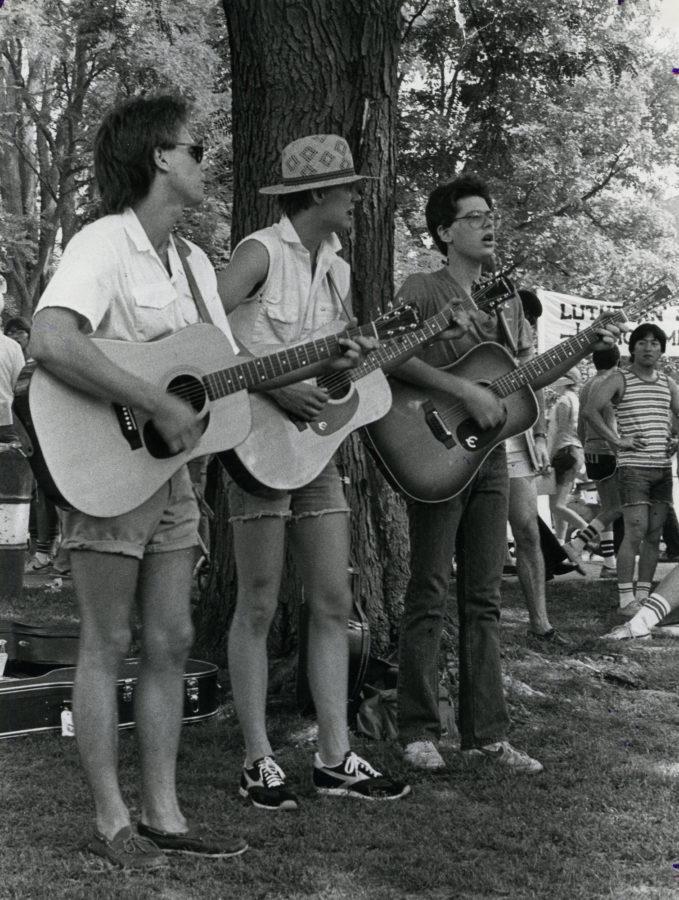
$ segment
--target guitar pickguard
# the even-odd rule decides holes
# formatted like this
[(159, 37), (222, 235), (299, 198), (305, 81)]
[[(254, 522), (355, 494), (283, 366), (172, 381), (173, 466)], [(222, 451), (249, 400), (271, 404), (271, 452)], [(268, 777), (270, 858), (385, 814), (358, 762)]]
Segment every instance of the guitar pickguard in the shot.
[(340, 402), (329, 401), (319, 417), (307, 424), (316, 434), (322, 436), (334, 433), (343, 427), (351, 420), (358, 408), (359, 398), (357, 391), (352, 391), (350, 395)]
[(456, 430), (456, 436), (460, 445), (470, 452), (480, 452), (497, 443), (498, 437), (504, 428), (505, 418), (501, 423), (490, 429), (485, 430), (481, 429), (473, 419), (469, 418), (459, 424)]

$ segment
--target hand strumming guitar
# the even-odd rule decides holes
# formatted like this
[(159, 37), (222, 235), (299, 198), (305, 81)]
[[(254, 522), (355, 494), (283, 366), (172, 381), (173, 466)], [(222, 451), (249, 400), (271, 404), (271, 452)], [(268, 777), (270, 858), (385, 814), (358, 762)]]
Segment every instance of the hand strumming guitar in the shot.
[(192, 450), (201, 438), (202, 432), (197, 416), (192, 406), (173, 395), (162, 392), (153, 408), (152, 422), (172, 453)]
[(470, 415), (479, 426), (485, 430), (494, 427), (503, 421), (506, 416), (506, 411), (500, 399), (490, 390), (466, 379), (458, 379), (464, 386), (458, 389), (456, 393)]
[(325, 389), (305, 382), (301, 382), (267, 392), (282, 408), (297, 418), (304, 421), (311, 421), (319, 415), (328, 401), (329, 395)]

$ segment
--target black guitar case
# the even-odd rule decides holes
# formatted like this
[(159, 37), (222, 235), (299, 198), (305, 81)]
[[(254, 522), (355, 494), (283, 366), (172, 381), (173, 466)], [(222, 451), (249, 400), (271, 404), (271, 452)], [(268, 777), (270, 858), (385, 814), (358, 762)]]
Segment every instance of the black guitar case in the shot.
[(13, 668), (24, 676), (42, 674), (58, 666), (75, 666), (77, 661), (79, 630), (78, 623), (52, 623), (48, 625), (37, 625), (19, 622), (7, 619), (0, 619), (0, 641), (5, 641), (5, 650), (8, 654), (9, 661), (6, 675)]
[[(62, 727), (62, 712), (70, 708), (75, 667), (57, 668), (36, 677), (16, 677), (22, 668), (13, 662), (6, 670), (11, 675), (0, 680), (0, 739), (41, 732), (60, 731)], [(218, 709), (217, 666), (204, 661), (188, 659), (184, 679), (184, 699), (183, 722), (194, 722), (214, 716)], [(134, 727), (134, 695), (138, 677), (139, 659), (131, 658), (124, 661), (117, 684), (119, 728)]]
[[(350, 724), (354, 722), (361, 700), (361, 693), (365, 679), (370, 653), (370, 637), (369, 624), (361, 603), (360, 586), (360, 574), (351, 568), (353, 603), (352, 612), (347, 623), (349, 648), (348, 705), (348, 717)], [(305, 715), (313, 715), (314, 707), (307, 676), (308, 653), (309, 609), (303, 598), (299, 608), (298, 631), (299, 646), (296, 685), (296, 700), (298, 709)]]

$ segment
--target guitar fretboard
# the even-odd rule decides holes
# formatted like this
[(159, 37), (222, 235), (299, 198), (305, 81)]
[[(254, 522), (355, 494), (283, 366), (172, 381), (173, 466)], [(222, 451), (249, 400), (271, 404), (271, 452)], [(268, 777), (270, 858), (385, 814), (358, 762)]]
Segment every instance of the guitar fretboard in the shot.
[(435, 337), (450, 326), (453, 316), (451, 309), (446, 309), (428, 318), (419, 329), (382, 342), (370, 355), (366, 361), (359, 366), (346, 372), (348, 378), (354, 381), (364, 377), (370, 372), (382, 367), (387, 363), (397, 363), (401, 357), (405, 357), (414, 349)]
[(550, 373), (557, 365), (576, 360), (583, 351), (588, 349), (597, 339), (598, 332), (602, 324), (633, 320), (636, 316), (670, 302), (672, 291), (664, 283), (659, 286), (655, 286), (646, 294), (625, 309), (613, 310), (602, 314), (598, 322), (581, 331), (539, 355), (523, 363), (515, 369), (492, 382), (488, 387), (503, 399), (526, 385), (531, 385), (543, 376)]
[(245, 389), (252, 389), (281, 376), (297, 370), (301, 372), (315, 363), (342, 355), (343, 351), (339, 338), (359, 334), (365, 336), (376, 336), (376, 330), (374, 324), (370, 323), (359, 328), (354, 328), (337, 335), (332, 335), (310, 342), (283, 349), (273, 354), (260, 357), (250, 358), (246, 361), (206, 375), (203, 380), (209, 399), (213, 401)]

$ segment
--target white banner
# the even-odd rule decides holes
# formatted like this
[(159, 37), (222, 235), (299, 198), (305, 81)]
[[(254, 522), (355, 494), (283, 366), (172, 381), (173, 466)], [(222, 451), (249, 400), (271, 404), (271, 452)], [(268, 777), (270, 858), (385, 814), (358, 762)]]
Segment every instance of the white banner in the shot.
[[(544, 311), (538, 321), (538, 348), (539, 352), (549, 349), (565, 339), (588, 327), (603, 311), (620, 308), (621, 304), (600, 302), (596, 300), (544, 290), (536, 290)], [(666, 334), (668, 339), (665, 356), (672, 357), (679, 357), (679, 307), (674, 306), (646, 314), (642, 320), (657, 323)], [(624, 357), (627, 353), (626, 340), (624, 335), (619, 342), (621, 352)]]

